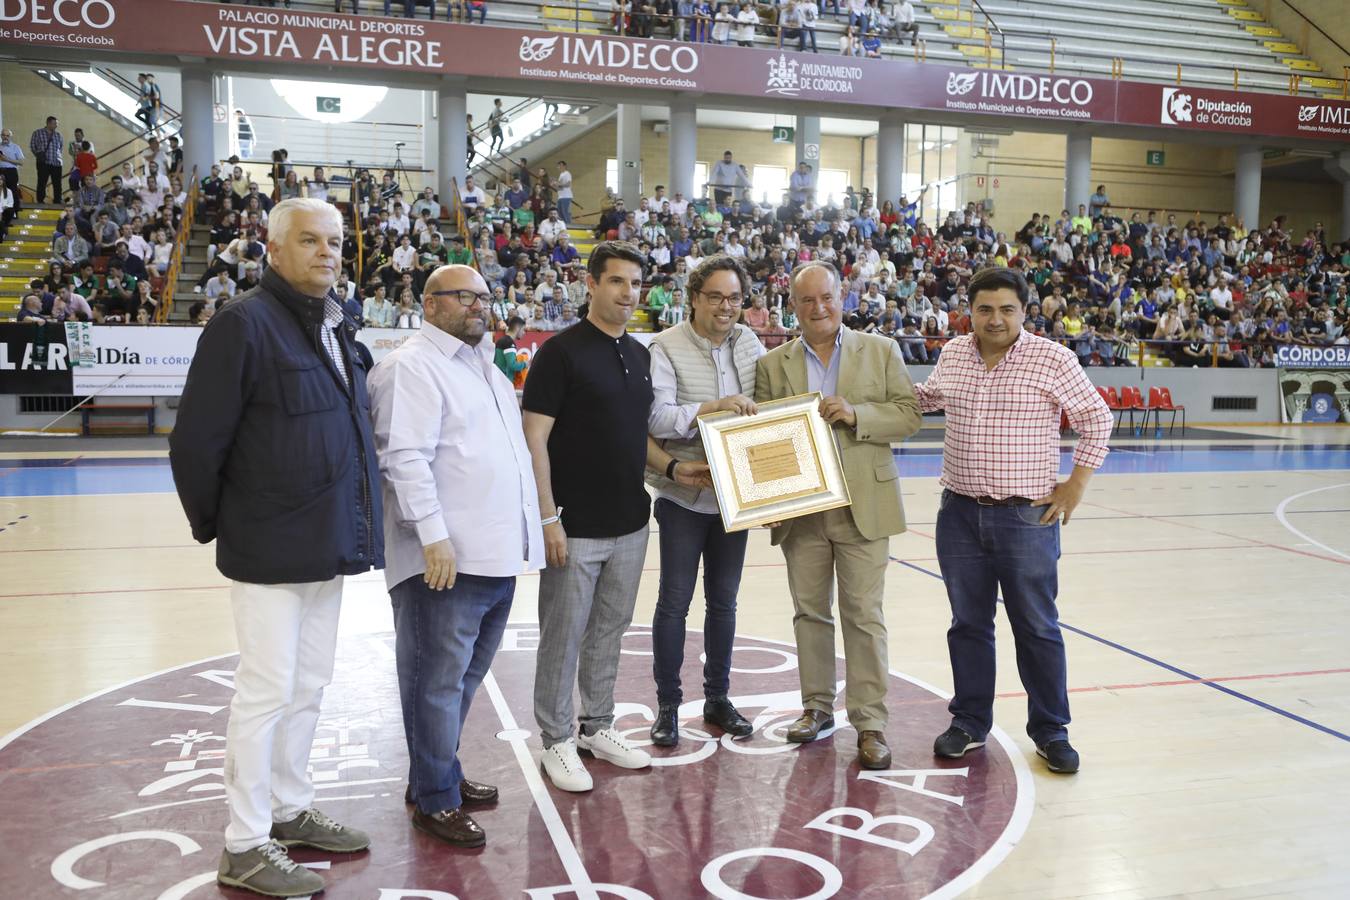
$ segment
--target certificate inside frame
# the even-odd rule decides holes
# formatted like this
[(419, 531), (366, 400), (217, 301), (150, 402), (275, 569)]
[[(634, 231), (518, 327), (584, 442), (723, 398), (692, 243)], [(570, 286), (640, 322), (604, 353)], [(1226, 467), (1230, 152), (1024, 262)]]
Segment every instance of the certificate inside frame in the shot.
[(832, 429), (817, 412), (822, 395), (816, 392), (757, 404), (758, 414), (750, 416), (723, 411), (698, 417), (699, 429), (708, 460), (725, 531), (734, 532), (852, 504)]

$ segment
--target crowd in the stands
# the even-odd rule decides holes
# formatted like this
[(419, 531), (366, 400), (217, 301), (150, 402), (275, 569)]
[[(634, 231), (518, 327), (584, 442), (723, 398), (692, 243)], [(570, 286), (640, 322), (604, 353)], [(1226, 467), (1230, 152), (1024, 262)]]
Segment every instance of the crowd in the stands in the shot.
[[(64, 143), (56, 117), (48, 117), (44, 126), (33, 133), (29, 144), (38, 164), (38, 203), (49, 191), (52, 203), (64, 201), (64, 207), (53, 232), (46, 274), (31, 281), (20, 302), (18, 319), (61, 322), (67, 319), (111, 324), (154, 321), (161, 305), (163, 278), (169, 266), (187, 195), (184, 183), (183, 153), (179, 138), (148, 138), (147, 146), (104, 181), (94, 146), (77, 127), (69, 144)], [(21, 151), (6, 153), (0, 145), (0, 153), (18, 165), (24, 160)], [(63, 165), (68, 158), (73, 161), (68, 184), (63, 184)]]
[[(608, 189), (587, 226), (595, 237), (632, 241), (647, 261), (643, 324), (658, 329), (683, 321), (688, 276), (706, 256), (723, 252), (744, 261), (753, 281), (742, 319), (772, 347), (797, 330), (788, 277), (797, 264), (818, 259), (833, 262), (842, 274), (849, 327), (894, 336), (909, 363), (932, 363), (948, 338), (971, 330), (966, 283), (983, 264), (1006, 264), (1023, 269), (1039, 295), (1027, 310), (1027, 328), (1073, 347), (1084, 365), (1129, 365), (1141, 360), (1140, 341), (1178, 365), (1258, 366), (1272, 364), (1277, 345), (1347, 343), (1349, 243), (1330, 241), (1319, 224), (1302, 235), (1291, 234), (1282, 215), (1255, 231), (1223, 214), (1206, 219), (1147, 210), (1118, 215), (1103, 185), (1079, 209), (1036, 214), (1012, 231), (974, 203), (947, 213), (935, 228), (922, 218), (924, 195), (879, 199), (864, 188), (820, 204), (811, 165), (801, 163), (777, 205), (753, 197), (745, 167), (728, 151), (709, 173), (708, 197), (687, 197), (657, 184), (650, 196), (623, 199)], [(363, 227), (346, 235), (340, 294), (367, 327), (420, 327), (422, 286), (431, 270), (447, 263), (474, 264), (492, 288), (492, 311), (498, 330), (517, 318), (526, 330), (558, 331), (583, 317), (586, 295), (584, 261), (561, 214), (570, 205), (571, 179), (564, 161), (552, 173), (523, 159), (509, 165), (510, 177), (485, 186), (469, 176), (459, 191), (458, 208), (430, 188), (408, 197), (392, 171), (330, 182), (321, 166), (302, 177), (279, 149), (266, 192), (237, 165), (216, 166), (200, 181), (199, 218), (211, 233), (190, 319), (198, 322), (257, 282), (266, 263), (267, 212), (276, 201), (303, 195), (357, 206)], [(55, 230), (48, 273), (35, 281), (18, 314), (28, 320), (153, 321), (186, 197), (181, 146), (152, 138), (146, 150), (100, 187), (97, 170), (83, 173)], [(78, 131), (70, 148), (93, 158), (94, 149)]]

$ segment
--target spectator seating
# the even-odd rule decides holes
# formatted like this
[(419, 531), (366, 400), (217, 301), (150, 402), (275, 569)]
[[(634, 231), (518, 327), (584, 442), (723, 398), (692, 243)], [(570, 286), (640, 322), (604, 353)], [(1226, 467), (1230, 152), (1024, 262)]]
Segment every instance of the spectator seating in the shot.
[(32, 279), (43, 275), (47, 272), (55, 226), (61, 215), (61, 208), (26, 205), (12, 222), (6, 241), (0, 245), (0, 319), (12, 319), (16, 313), (22, 296)]
[[(1243, 88), (1285, 93), (1292, 73), (1302, 76), (1299, 91), (1306, 94), (1340, 93), (1339, 73), (1322, 73), (1318, 64), (1305, 56), (1295, 42), (1265, 21), (1254, 0), (1136, 0), (1123, 5), (1115, 0), (989, 0), (981, 5), (1005, 35), (1007, 58), (1002, 60), (998, 32), (993, 33), (986, 51), (984, 16), (962, 0), (923, 0), (914, 4), (924, 59), (951, 64), (1012, 69), (1021, 72), (1048, 72), (1051, 66), (1050, 39), (1055, 37), (1054, 72), (1110, 78), (1114, 58), (1122, 59), (1126, 79), (1175, 82), (1177, 63), (1181, 64), (1184, 83), (1215, 87), (1232, 86), (1235, 66)], [(585, 33), (613, 33), (611, 0), (577, 0), (571, 3), (489, 1), (486, 24)], [(847, 20), (822, 9), (817, 31), (822, 54), (833, 55)], [(778, 47), (776, 28), (766, 21), (757, 28), (756, 47)], [(883, 44), (883, 56), (912, 57), (916, 51), (889, 40)], [(383, 14), (383, 0), (359, 0), (362, 14)], [(294, 0), (294, 8), (332, 9), (326, 1)], [(418, 15), (426, 16), (426, 6), (418, 3)], [(437, 3), (439, 16), (444, 17), (444, 3)], [(1110, 31), (1102, 31), (1102, 22), (1111, 22)]]
[(1169, 436), (1175, 427), (1177, 413), (1182, 415), (1182, 434), (1185, 435), (1186, 420), (1185, 405), (1178, 405), (1174, 404), (1171, 396), (1170, 389), (1166, 387), (1150, 387), (1148, 405), (1154, 410), (1155, 422), (1160, 431), (1160, 422), (1159, 413), (1168, 411), (1172, 414), (1169, 430)]

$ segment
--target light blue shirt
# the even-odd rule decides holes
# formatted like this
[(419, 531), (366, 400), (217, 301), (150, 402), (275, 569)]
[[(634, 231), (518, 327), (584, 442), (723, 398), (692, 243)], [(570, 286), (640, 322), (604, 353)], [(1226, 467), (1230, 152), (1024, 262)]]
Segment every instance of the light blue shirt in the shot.
[(809, 392), (819, 392), (825, 397), (835, 396), (837, 392), (840, 364), (843, 327), (841, 326), (836, 334), (834, 350), (828, 368), (807, 342), (801, 339), (806, 352), (807, 383)]

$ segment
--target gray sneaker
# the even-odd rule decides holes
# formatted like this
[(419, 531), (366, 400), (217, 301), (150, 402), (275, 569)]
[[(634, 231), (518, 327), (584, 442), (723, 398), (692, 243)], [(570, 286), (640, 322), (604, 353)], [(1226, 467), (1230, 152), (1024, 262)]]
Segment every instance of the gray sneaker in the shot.
[(273, 823), (270, 835), (272, 839), (286, 847), (306, 847), (334, 853), (352, 853), (368, 849), (371, 840), (365, 832), (339, 824), (317, 809), (309, 808), (287, 823)]
[(290, 859), (285, 848), (274, 841), (241, 853), (223, 852), (217, 876), (218, 884), (243, 889), (267, 896), (285, 898), (308, 896), (325, 890), (325, 882), (318, 874), (300, 866)]

